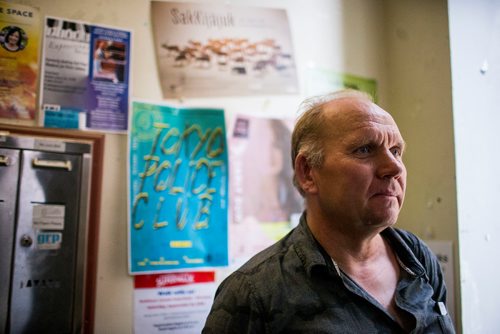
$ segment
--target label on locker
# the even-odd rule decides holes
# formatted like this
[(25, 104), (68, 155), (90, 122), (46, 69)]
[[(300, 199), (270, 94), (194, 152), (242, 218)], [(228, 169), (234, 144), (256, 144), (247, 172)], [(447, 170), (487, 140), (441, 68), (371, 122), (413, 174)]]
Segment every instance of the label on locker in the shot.
[(60, 141), (48, 140), (44, 140), (36, 139), (34, 143), (34, 149), (41, 150), (59, 152), (64, 152), (66, 147), (65, 146), (65, 142)]
[(37, 249), (46, 250), (50, 250), (59, 249), (61, 248), (62, 240), (62, 233), (58, 232), (39, 232), (37, 235)]
[(64, 230), (65, 206), (63, 205), (56, 205), (38, 204), (33, 205), (33, 228), (37, 229), (46, 230)]

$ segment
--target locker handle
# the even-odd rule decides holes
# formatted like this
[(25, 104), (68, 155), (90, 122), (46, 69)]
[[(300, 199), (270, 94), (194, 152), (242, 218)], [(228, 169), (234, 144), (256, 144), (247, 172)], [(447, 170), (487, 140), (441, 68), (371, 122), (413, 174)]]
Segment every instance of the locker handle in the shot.
[(35, 167), (55, 168), (66, 169), (69, 171), (73, 170), (72, 169), (72, 165), (71, 161), (62, 161), (52, 160), (54, 161), (48, 160), (43, 160), (36, 158), (34, 158), (32, 162)]
[(11, 162), (9, 156), (0, 155), (0, 165), (7, 166), (11, 164)]

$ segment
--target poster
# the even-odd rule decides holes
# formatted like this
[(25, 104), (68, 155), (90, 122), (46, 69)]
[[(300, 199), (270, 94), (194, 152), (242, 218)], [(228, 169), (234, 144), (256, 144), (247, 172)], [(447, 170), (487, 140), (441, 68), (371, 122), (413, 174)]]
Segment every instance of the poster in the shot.
[(229, 140), (230, 160), (230, 196), (231, 200), (230, 211), (230, 257), (234, 264), (238, 264), (277, 241), (287, 233), (297, 224), (303, 209), (303, 199), (293, 185), (293, 172), (290, 155), (293, 120), (260, 117), (249, 115), (236, 115)]
[(128, 123), (128, 113), (130, 46), (131, 35), (129, 31), (98, 26), (83, 22), (60, 18), (46, 17), (45, 22), (43, 53), (41, 99), (41, 125), (48, 127), (69, 128), (114, 131), (126, 131)]
[(135, 276), (134, 305), (134, 332), (138, 334), (170, 333), (197, 334), (201, 333), (212, 304), (217, 286), (215, 282), (215, 271), (207, 272), (186, 272)]
[(36, 92), (39, 68), (38, 63), (38, 56), (40, 40), (40, 27), (41, 23), (39, 10), (34, 7), (0, 1), (0, 117), (17, 119), (34, 120), (36, 112)]
[(151, 1), (152, 20), (154, 40), (162, 90), (165, 98), (180, 97), (191, 97), (298, 93), (298, 87), (295, 60), (287, 14), (285, 10), (265, 8), (225, 5)]
[(132, 274), (190, 268), (224, 266), (228, 263), (227, 209), (228, 205), (228, 165), (224, 111), (219, 109), (183, 108), (165, 105), (158, 105), (134, 101), (132, 105), (131, 126), (129, 141), (129, 269)]
[(371, 95), (375, 102), (377, 101), (377, 84), (375, 80), (358, 76), (336, 72), (331, 70), (315, 68), (308, 68), (306, 76), (306, 90), (308, 96), (326, 94), (334, 91), (348, 88), (362, 91)]

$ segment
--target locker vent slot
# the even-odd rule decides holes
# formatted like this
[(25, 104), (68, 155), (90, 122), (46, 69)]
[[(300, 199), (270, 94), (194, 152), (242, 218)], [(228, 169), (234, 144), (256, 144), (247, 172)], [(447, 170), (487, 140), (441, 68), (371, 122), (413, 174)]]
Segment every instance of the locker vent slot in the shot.
[(60, 288), (61, 286), (61, 282), (60, 280), (50, 279), (28, 279), (28, 280), (20, 282), (20, 288)]

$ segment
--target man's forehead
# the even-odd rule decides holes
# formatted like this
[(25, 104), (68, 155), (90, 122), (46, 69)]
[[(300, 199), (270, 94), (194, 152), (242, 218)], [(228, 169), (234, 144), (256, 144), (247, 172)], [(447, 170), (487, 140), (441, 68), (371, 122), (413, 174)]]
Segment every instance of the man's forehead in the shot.
[(397, 125), (391, 115), (371, 101), (359, 99), (350, 99), (346, 98), (334, 101), (325, 107), (329, 125), (325, 127), (327, 137), (333, 140), (348, 140), (348, 137), (357, 141), (359, 136), (363, 137), (377, 134), (380, 135), (388, 136), (394, 140), (404, 142)]
[(342, 128), (346, 126), (348, 127), (360, 123), (375, 122), (384, 125), (396, 125), (391, 115), (375, 104), (367, 100), (352, 98), (342, 98), (328, 103), (324, 106), (329, 121), (333, 122), (336, 128)]

